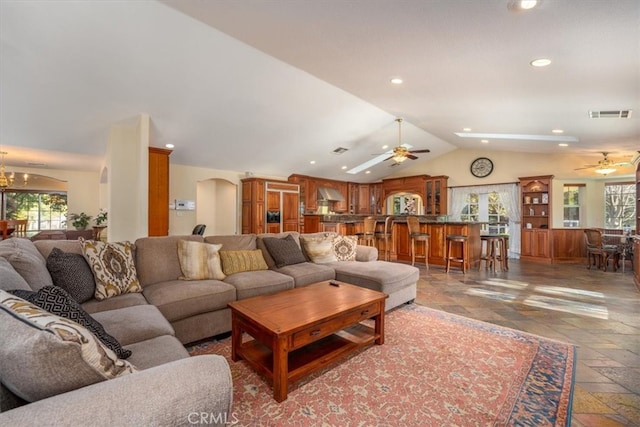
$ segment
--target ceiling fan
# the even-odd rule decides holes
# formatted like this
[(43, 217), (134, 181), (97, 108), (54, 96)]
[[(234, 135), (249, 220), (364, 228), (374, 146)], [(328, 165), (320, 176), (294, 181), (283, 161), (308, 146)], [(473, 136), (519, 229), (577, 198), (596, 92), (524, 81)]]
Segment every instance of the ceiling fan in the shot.
[(616, 167), (621, 166), (626, 166), (633, 165), (633, 163), (629, 161), (617, 162), (608, 159), (608, 152), (602, 152), (604, 158), (596, 164), (587, 165), (583, 166), (585, 167), (573, 169), (576, 170), (583, 170), (585, 169), (596, 168), (594, 172), (604, 175), (611, 173), (616, 171)]
[(394, 162), (392, 166), (398, 165), (408, 159), (416, 160), (418, 157), (414, 154), (423, 153), (428, 153), (431, 151), (429, 149), (411, 150), (403, 146), (401, 140), (401, 127), (403, 119), (402, 118), (398, 118), (394, 120), (398, 123), (398, 146), (393, 149), (392, 155), (384, 160), (389, 160), (393, 158)]

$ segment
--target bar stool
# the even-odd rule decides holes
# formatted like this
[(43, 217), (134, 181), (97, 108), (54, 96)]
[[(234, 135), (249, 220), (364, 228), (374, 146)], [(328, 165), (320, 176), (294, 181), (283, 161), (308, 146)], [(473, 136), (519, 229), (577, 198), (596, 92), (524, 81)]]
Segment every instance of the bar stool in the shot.
[(504, 251), (503, 241), (501, 237), (497, 235), (481, 235), (481, 241), (486, 243), (485, 253), (480, 255), (480, 261), (478, 267), (478, 271), (480, 271), (482, 265), (482, 261), (485, 261), (485, 268), (487, 271), (491, 265), (494, 274), (496, 271), (496, 265), (500, 260), (501, 268), (504, 271), (504, 264), (502, 260)]
[(391, 251), (392, 249), (391, 244), (393, 241), (392, 234), (393, 220), (393, 216), (386, 216), (384, 226), (384, 232), (375, 232), (375, 237), (377, 241), (383, 241), (383, 259), (386, 261), (390, 261), (391, 257)]
[(428, 262), (428, 250), (430, 235), (426, 233), (420, 231), (420, 226), (418, 218), (414, 216), (408, 216), (407, 219), (407, 223), (409, 234), (411, 241), (411, 249), (412, 265), (416, 264), (415, 263), (415, 242), (420, 241), (424, 242), (425, 264), (427, 270), (429, 269)]
[(497, 235), (499, 236), (502, 242), (502, 246), (500, 250), (500, 257), (502, 268), (506, 271), (510, 270), (509, 269), (508, 263), (509, 245), (509, 234), (501, 234)]
[[(450, 270), (450, 266), (451, 262), (459, 263), (461, 267), (463, 274), (466, 273), (466, 264), (465, 259), (467, 251), (467, 243), (468, 237), (465, 235), (455, 235), (451, 234), (446, 236), (447, 247), (446, 258), (446, 272), (448, 273)], [(461, 257), (456, 257), (452, 256), (453, 243), (460, 243), (461, 251)]]
[(375, 246), (375, 233), (376, 219), (371, 216), (364, 219), (363, 229), (363, 233), (354, 233), (358, 237), (359, 243), (368, 246)]

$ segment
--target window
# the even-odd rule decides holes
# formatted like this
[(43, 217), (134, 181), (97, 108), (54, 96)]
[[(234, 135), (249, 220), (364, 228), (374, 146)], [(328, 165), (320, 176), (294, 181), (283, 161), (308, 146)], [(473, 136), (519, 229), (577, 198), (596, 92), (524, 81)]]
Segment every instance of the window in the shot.
[(623, 182), (619, 183), (605, 183), (604, 192), (604, 206), (605, 228), (612, 229), (623, 229), (627, 228), (631, 229), (635, 228), (635, 205), (636, 197), (635, 184), (632, 182)]
[(583, 198), (583, 194), (584, 184), (565, 184), (563, 191), (563, 227), (580, 227), (581, 221), (581, 202)]
[(6, 191), (4, 195), (5, 210), (7, 219), (28, 219), (28, 231), (34, 231), (58, 229), (63, 229), (65, 225), (67, 208), (67, 197), (66, 193), (52, 192), (34, 192), (20, 191), (12, 192)]
[(506, 210), (500, 202), (499, 197), (497, 192), (479, 194), (471, 193), (467, 196), (466, 203), (462, 211), (461, 217), (461, 221), (484, 222), (489, 224), (483, 224), (482, 233), (497, 234), (508, 233), (508, 220), (506, 216)]

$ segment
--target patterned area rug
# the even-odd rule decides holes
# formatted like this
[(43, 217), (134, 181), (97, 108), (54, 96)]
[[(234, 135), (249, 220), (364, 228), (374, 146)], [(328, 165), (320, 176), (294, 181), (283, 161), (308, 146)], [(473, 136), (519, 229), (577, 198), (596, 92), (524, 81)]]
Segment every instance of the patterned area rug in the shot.
[(510, 425), (529, 426), (569, 426), (575, 361), (575, 346), (415, 305), (405, 305), (386, 314), (385, 345), (368, 347), (343, 360), (289, 386), (288, 399), (279, 404), (273, 398), (272, 390), (266, 379), (257, 374), (243, 362), (231, 362), (230, 357), (230, 338), (200, 343), (188, 348), (191, 355), (216, 353), (226, 357), (231, 368), (234, 385), (233, 417), (239, 420), (237, 425), (354, 426), (494, 426)]

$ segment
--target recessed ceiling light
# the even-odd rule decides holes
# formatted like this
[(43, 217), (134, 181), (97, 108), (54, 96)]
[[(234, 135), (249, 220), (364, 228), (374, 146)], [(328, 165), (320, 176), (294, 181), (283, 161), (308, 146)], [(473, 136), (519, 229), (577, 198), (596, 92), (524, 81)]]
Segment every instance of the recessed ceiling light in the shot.
[(480, 142), (484, 144), (488, 143), (489, 141), (485, 139), (482, 139)]
[(541, 3), (541, 0), (511, 0), (508, 4), (508, 9), (514, 12), (525, 11), (533, 9)]
[(310, 164), (314, 164), (317, 162), (315, 160), (311, 160), (310, 163)]
[(347, 166), (345, 165), (341, 167), (342, 170), (346, 170), (347, 168)]
[(466, 138), (497, 139), (529, 140), (536, 141), (546, 141), (569, 142), (579, 142), (578, 138), (573, 136), (555, 135), (539, 135), (517, 134), (486, 133), (469, 133), (458, 132), (453, 133), (459, 137)]
[(383, 145), (381, 148), (384, 150), (388, 149), (390, 147), (387, 145)]
[(370, 174), (371, 172), (372, 171), (368, 170), (364, 173), (366, 174)]
[(464, 133), (465, 132), (469, 132), (473, 130), (472, 129), (467, 127), (463, 128)]
[(174, 144), (168, 143), (164, 145), (166, 146), (164, 147), (169, 148), (174, 148), (175, 146)]
[(403, 79), (399, 77), (393, 77), (395, 78), (391, 78), (390, 81), (392, 84), (399, 85), (403, 83)]
[(530, 62), (530, 66), (531, 65), (535, 67), (545, 67), (551, 64), (551, 60), (546, 58), (538, 58), (540, 59), (536, 59)]
[(564, 130), (560, 129), (553, 129), (552, 132), (553, 133), (557, 134), (561, 134), (564, 133)]
[(559, 143), (558, 146), (562, 147), (566, 147), (570, 144), (564, 143)]

